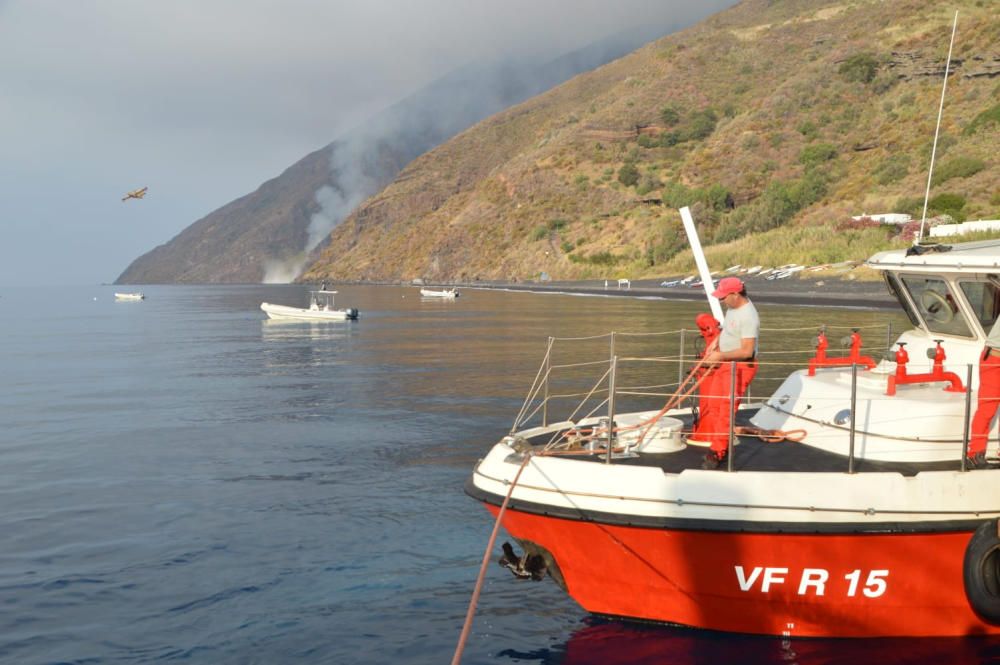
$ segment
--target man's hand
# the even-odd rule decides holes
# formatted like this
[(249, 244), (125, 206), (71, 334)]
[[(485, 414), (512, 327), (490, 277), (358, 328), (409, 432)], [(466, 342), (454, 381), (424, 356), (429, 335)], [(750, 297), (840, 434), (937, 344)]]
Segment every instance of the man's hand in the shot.
[(745, 361), (753, 358), (756, 338), (742, 338), (740, 348), (737, 350), (726, 352), (722, 352), (718, 350), (714, 350), (705, 355), (704, 363), (708, 364), (717, 364), (724, 361)]

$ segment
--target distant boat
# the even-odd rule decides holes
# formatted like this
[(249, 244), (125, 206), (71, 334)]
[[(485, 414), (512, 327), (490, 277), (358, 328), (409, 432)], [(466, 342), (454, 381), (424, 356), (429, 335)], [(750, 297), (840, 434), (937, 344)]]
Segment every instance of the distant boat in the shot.
[(345, 320), (354, 320), (358, 318), (359, 312), (356, 308), (335, 309), (334, 298), (335, 291), (319, 290), (310, 292), (310, 304), (308, 308), (299, 308), (262, 302), (260, 307), (271, 319), (280, 320), (312, 320), (316, 321)]
[(456, 289), (444, 290), (435, 290), (420, 288), (421, 297), (453, 299), (459, 297), (460, 293)]
[(144, 294), (140, 292), (132, 293), (122, 293), (116, 292), (114, 295), (116, 300), (129, 301), (135, 301), (144, 300), (145, 298)]

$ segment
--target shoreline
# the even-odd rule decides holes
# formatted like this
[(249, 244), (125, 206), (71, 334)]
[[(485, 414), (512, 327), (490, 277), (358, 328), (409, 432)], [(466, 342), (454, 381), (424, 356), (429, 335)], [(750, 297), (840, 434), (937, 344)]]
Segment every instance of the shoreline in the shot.
[[(755, 302), (762, 304), (780, 304), (801, 306), (860, 307), (872, 309), (896, 309), (898, 304), (882, 281), (861, 281), (838, 278), (815, 280), (805, 280), (794, 277), (782, 280), (745, 279), (748, 296)], [(533, 282), (512, 283), (485, 281), (481, 282), (427, 283), (422, 286), (437, 287), (504, 290), (543, 293), (583, 294), (616, 297), (654, 298), (685, 301), (704, 301), (706, 296), (702, 287), (675, 286), (669, 287), (660, 286), (661, 279), (634, 280), (629, 288), (619, 288), (616, 281), (608, 280), (606, 288), (603, 280)]]

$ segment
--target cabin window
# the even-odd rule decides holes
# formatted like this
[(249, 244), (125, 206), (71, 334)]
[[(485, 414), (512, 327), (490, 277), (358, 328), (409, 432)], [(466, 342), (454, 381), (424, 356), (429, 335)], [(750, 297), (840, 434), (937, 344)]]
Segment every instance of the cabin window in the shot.
[(913, 310), (909, 301), (903, 293), (903, 289), (895, 275), (888, 272), (884, 274), (887, 286), (890, 293), (900, 304), (911, 323), (915, 327), (921, 327), (921, 321)]
[(1000, 287), (992, 281), (987, 282), (981, 281), (962, 281), (960, 285), (976, 317), (986, 334), (989, 333), (1000, 312)]
[(933, 333), (965, 337), (973, 337), (968, 324), (946, 282), (940, 279), (905, 276), (902, 281), (916, 307), (928, 330)]

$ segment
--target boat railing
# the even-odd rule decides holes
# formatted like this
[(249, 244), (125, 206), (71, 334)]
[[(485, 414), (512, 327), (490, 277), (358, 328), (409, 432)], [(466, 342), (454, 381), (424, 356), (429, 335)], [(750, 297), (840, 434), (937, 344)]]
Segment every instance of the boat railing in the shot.
[[(578, 422), (607, 417), (607, 423), (615, 423), (615, 412), (656, 410), (661, 400), (680, 408), (690, 407), (705, 394), (698, 390), (696, 375), (702, 349), (691, 340), (701, 338), (696, 330), (682, 329), (649, 333), (612, 332), (588, 337), (550, 337), (542, 363), (511, 429), (511, 434), (530, 426), (548, 427), (551, 422)], [(793, 371), (805, 369), (816, 350), (814, 346), (804, 345), (800, 348), (784, 348), (758, 353), (758, 374), (751, 385), (756, 393), (770, 395)], [(851, 417), (845, 425), (850, 437), (847, 470), (851, 474), (856, 471), (855, 438), (857, 433), (855, 422), (858, 376), (869, 368), (859, 364), (842, 364), (839, 369), (851, 371)], [(839, 329), (875, 331), (877, 338), (885, 330), (886, 347), (862, 348), (880, 359), (891, 359), (892, 327), (888, 324), (876, 326), (825, 326), (827, 332)], [(971, 393), (966, 389), (961, 468), (965, 470), (971, 407)], [(761, 329), (762, 340), (779, 335), (787, 339), (790, 333), (817, 330), (814, 326), (806, 328)], [(642, 355), (653, 344), (660, 344), (670, 353), (661, 355)], [(971, 385), (972, 364), (959, 371), (957, 364), (950, 367), (966, 377), (965, 386)], [(608, 440), (604, 448), (610, 463), (612, 428), (608, 427), (604, 435)], [(737, 436), (733, 426), (737, 419), (731, 416), (729, 436), (731, 444)], [(866, 394), (866, 402), (896, 399), (888, 395), (881, 398)], [(910, 363), (914, 371), (921, 371), (925, 362), (916, 359)], [(732, 467), (737, 447), (731, 445), (728, 466)], [(753, 404), (753, 396), (749, 390), (742, 400), (745, 405)], [(733, 415), (738, 406), (732, 395), (728, 395)], [(842, 401), (843, 396), (832, 396), (826, 399)], [(735, 372), (736, 364), (732, 363), (729, 370)], [(566, 353), (567, 346), (577, 352)], [(926, 366), (929, 370), (933, 363), (928, 360)]]

